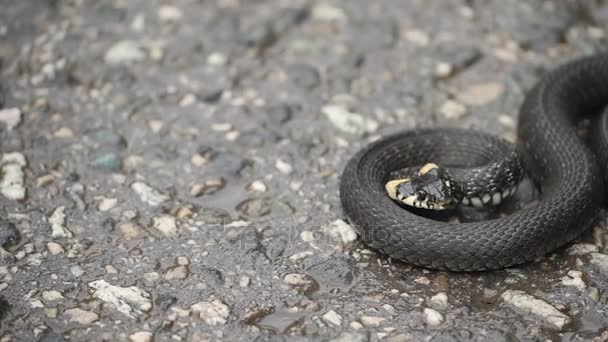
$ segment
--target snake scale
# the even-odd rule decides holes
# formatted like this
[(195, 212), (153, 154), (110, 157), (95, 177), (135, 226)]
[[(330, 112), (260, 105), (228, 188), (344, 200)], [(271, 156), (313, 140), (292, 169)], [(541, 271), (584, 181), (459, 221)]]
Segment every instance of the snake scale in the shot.
[[(391, 172), (413, 165), (429, 163), (475, 164), (496, 162), (496, 158), (504, 158), (505, 149), (498, 138), (476, 131), (453, 128), (421, 129), (406, 131), (382, 138), (365, 147), (351, 158), (345, 167), (340, 181), (340, 197), (345, 214), (360, 234), (365, 243), (395, 259), (427, 268), (457, 271), (478, 271), (504, 268), (523, 263), (544, 255), (571, 241), (593, 224), (604, 205), (608, 181), (608, 110), (603, 110), (608, 104), (608, 54), (602, 53), (567, 63), (546, 74), (526, 95), (519, 112), (516, 149), (527, 174), (540, 190), (540, 197), (536, 205), (522, 209), (509, 215), (490, 220), (457, 224), (438, 221), (418, 215), (413, 211), (404, 209), (387, 196), (385, 185)], [(591, 139), (583, 140), (577, 133), (577, 123), (586, 118), (593, 120)]]

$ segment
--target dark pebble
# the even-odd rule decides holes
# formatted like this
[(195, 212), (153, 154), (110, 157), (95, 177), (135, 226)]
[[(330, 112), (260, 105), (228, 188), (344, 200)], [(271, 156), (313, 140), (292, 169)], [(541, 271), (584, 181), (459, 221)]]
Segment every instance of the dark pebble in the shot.
[(292, 118), (293, 110), (292, 106), (286, 105), (278, 105), (274, 106), (268, 107), (266, 112), (268, 119), (271, 124), (277, 125), (282, 125), (288, 122)]
[(92, 133), (92, 137), (97, 144), (109, 147), (114, 147), (122, 149), (127, 147), (127, 142), (124, 137), (119, 134), (113, 130), (108, 128), (102, 128)]
[(155, 300), (154, 302), (156, 307), (157, 307), (162, 311), (160, 312), (165, 312), (172, 306), (177, 302), (177, 298), (175, 296), (168, 294), (160, 294)]
[(473, 46), (448, 44), (450, 45), (441, 45), (438, 49), (437, 53), (439, 61), (450, 63), (454, 69), (455, 72), (459, 72), (473, 65), (482, 58), (482, 52), (477, 48)]
[(15, 245), (19, 242), (20, 238), (20, 234), (19, 232), (13, 223), (6, 221), (0, 221), (0, 247), (10, 247)]
[(287, 9), (283, 11), (276, 18), (273, 24), (274, 30), (276, 32), (284, 32), (304, 22), (309, 16), (309, 10), (306, 6), (301, 8), (291, 9)]
[(368, 51), (373, 51), (391, 48), (394, 46), (399, 37), (399, 25), (393, 20), (387, 19), (382, 21), (364, 22), (358, 24), (353, 32), (353, 38), (352, 36), (353, 45), (357, 50)]
[(262, 22), (254, 25), (241, 32), (238, 38), (240, 43), (249, 47), (253, 47), (261, 49), (265, 48), (269, 46), (273, 43), (276, 38), (273, 28), (270, 22)]
[(268, 130), (263, 129), (259, 129), (242, 133), (239, 137), (238, 141), (241, 145), (249, 147), (261, 147), (265, 145), (271, 145), (277, 143), (281, 138), (276, 132)]
[(332, 288), (338, 287), (338, 288), (350, 286), (357, 276), (358, 276), (359, 272), (356, 265), (352, 260), (341, 257), (335, 257), (335, 258), (319, 260), (314, 258), (307, 260), (307, 272), (322, 285)]
[(109, 172), (119, 172), (122, 168), (122, 160), (120, 156), (116, 152), (106, 151), (96, 151), (91, 154), (90, 159), (90, 165), (94, 168), (102, 171)]
[(266, 216), (271, 213), (272, 209), (273, 201), (269, 198), (257, 198), (253, 199), (248, 199), (240, 203), (236, 208), (237, 212), (245, 219), (250, 218), (257, 218), (261, 217)]
[(214, 287), (223, 286), (225, 283), (225, 277), (222, 272), (218, 269), (213, 267), (202, 267), (201, 269), (196, 271), (200, 278), (207, 284)]
[(253, 165), (251, 161), (243, 158), (235, 153), (229, 152), (219, 152), (213, 159), (211, 167), (217, 172), (221, 175), (240, 176), (246, 167)]
[(294, 84), (300, 87), (307, 89), (313, 89), (319, 85), (320, 80), (320, 76), (316, 68), (306, 64), (294, 64), (287, 67), (287, 72), (288, 76)]

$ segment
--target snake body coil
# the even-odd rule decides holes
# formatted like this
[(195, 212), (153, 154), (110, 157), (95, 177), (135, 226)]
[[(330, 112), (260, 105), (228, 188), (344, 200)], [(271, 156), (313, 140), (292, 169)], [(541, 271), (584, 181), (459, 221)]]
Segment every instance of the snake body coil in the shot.
[[(444, 223), (422, 217), (402, 208), (388, 197), (384, 186), (391, 172), (414, 165), (422, 165), (428, 162), (477, 165), (495, 163), (507, 153), (499, 139), (482, 133), (457, 129), (415, 130), (386, 137), (369, 145), (355, 155), (345, 167), (340, 184), (341, 201), (346, 215), (368, 245), (394, 258), (423, 267), (460, 271), (473, 271), (503, 268), (535, 259), (571, 241), (592, 224), (603, 206), (606, 192), (604, 174), (608, 179), (608, 111), (601, 115), (602, 110), (608, 103), (608, 54), (601, 54), (577, 60), (562, 66), (549, 73), (528, 93), (520, 110), (517, 133), (518, 139), (517, 149), (527, 173), (540, 188), (541, 194), (537, 205), (494, 220), (459, 224)], [(581, 119), (598, 117), (590, 147), (577, 135), (576, 125)]]

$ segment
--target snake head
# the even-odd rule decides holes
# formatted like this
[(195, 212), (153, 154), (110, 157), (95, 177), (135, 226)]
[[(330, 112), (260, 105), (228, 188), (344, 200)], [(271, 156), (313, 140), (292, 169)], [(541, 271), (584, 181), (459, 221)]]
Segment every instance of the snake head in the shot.
[(450, 209), (459, 204), (461, 198), (458, 195), (458, 187), (445, 170), (432, 162), (423, 166), (415, 175), (410, 178), (398, 179), (392, 180), (386, 183), (385, 187), (389, 197), (396, 201), (412, 207), (434, 210), (441, 210)]

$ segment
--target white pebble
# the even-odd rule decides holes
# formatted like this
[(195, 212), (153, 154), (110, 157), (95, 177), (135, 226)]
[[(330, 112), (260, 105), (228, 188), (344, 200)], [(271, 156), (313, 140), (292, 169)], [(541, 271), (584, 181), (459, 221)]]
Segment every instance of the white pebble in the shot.
[(425, 320), (429, 326), (436, 326), (441, 324), (444, 322), (444, 318), (442, 314), (435, 310), (430, 308), (425, 308), (424, 311)]
[(131, 318), (135, 318), (152, 309), (152, 304), (151, 295), (147, 292), (135, 286), (125, 287), (114, 286), (104, 280), (98, 280), (88, 283), (88, 286), (95, 290), (92, 296), (102, 301), (112, 308)]
[(173, 22), (178, 21), (182, 19), (183, 15), (182, 11), (177, 7), (167, 5), (163, 5), (159, 7), (158, 11), (158, 15), (160, 20), (166, 22)]
[(51, 225), (51, 229), (52, 231), (51, 236), (54, 238), (70, 238), (74, 235), (67, 229), (66, 223), (65, 206), (60, 206), (55, 209), (52, 214), (49, 218), (49, 222)]
[(521, 314), (533, 316), (542, 320), (546, 324), (559, 330), (571, 322), (571, 318), (564, 314), (548, 303), (542, 300), (536, 298), (522, 291), (513, 290), (509, 290), (500, 295), (506, 304)]
[(446, 293), (442, 292), (440, 292), (430, 298), (430, 306), (437, 310), (446, 310), (448, 306), (448, 298)]
[(3, 122), (6, 126), (8, 131), (10, 131), (16, 127), (21, 121), (22, 117), (22, 113), (19, 108), (8, 108), (4, 109), (0, 109), (0, 122)]
[(134, 190), (141, 200), (152, 206), (157, 206), (169, 200), (171, 198), (158, 190), (142, 182), (135, 182), (130, 186)]
[(280, 159), (278, 159), (275, 164), (275, 167), (282, 173), (287, 175), (292, 173), (293, 171), (293, 167), (288, 163)]
[(357, 239), (357, 233), (355, 229), (350, 225), (341, 219), (337, 219), (324, 227), (324, 232), (330, 236), (339, 243), (343, 245), (353, 242)]
[(118, 42), (108, 49), (104, 57), (104, 61), (108, 64), (118, 64), (141, 61), (145, 58), (145, 54), (139, 45), (139, 44), (132, 41), (125, 40)]
[(322, 108), (322, 111), (335, 127), (344, 132), (352, 134), (359, 134), (367, 132), (372, 133), (378, 130), (379, 126), (378, 122), (374, 120), (352, 111), (341, 105), (327, 105)]
[(333, 310), (330, 310), (321, 317), (327, 322), (333, 325), (338, 327), (342, 325), (342, 317)]
[(190, 309), (193, 312), (198, 313), (200, 318), (206, 323), (210, 325), (221, 325), (225, 324), (230, 313), (228, 306), (222, 302), (218, 300), (214, 300), (210, 302), (205, 301), (200, 302), (191, 306)]
[(168, 237), (172, 237), (177, 236), (179, 232), (176, 221), (175, 217), (167, 215), (159, 217), (153, 218), (153, 227)]
[(2, 160), (0, 161), (1, 169), (0, 175), (2, 179), (0, 183), (0, 192), (7, 198), (11, 200), (24, 200), (26, 195), (26, 190), (24, 185), (25, 181), (25, 175), (23, 170), (27, 164), (26, 160), (23, 154), (16, 152), (12, 153), (7, 153), (2, 156)]
[(68, 309), (64, 312), (69, 318), (70, 321), (78, 323), (84, 325), (88, 325), (97, 321), (100, 317), (96, 313), (78, 308), (71, 308), (73, 309)]

